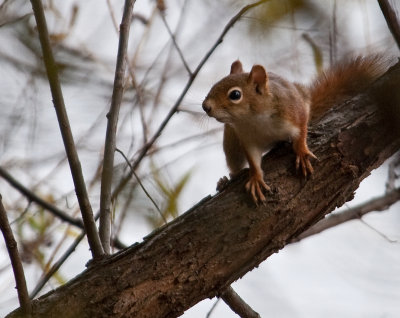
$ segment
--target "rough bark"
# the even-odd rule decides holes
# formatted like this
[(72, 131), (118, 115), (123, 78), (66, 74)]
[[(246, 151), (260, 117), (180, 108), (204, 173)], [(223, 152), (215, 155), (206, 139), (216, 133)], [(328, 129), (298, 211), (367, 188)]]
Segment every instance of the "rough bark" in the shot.
[[(329, 112), (310, 130), (309, 139), (310, 149), (320, 158), (314, 165), (315, 171), (311, 178), (305, 180), (296, 173), (294, 166), (295, 157), (289, 144), (279, 146), (264, 157), (263, 164), (266, 179), (273, 191), (268, 195), (266, 205), (256, 207), (244, 189), (247, 171), (243, 171), (224, 191), (204, 199), (183, 215), (147, 236), (144, 241), (94, 264), (68, 283), (33, 302), (33, 317), (176, 317), (203, 299), (216, 296), (236, 280), (240, 278), (338, 206), (351, 199), (360, 182), (385, 160), (400, 148), (399, 123), (389, 119), (399, 117), (400, 68), (396, 66), (368, 89), (377, 99), (363, 93)], [(11, 313), (8, 317), (18, 317), (19, 311)], [(383, 116), (389, 111), (394, 112), (387, 116)]]

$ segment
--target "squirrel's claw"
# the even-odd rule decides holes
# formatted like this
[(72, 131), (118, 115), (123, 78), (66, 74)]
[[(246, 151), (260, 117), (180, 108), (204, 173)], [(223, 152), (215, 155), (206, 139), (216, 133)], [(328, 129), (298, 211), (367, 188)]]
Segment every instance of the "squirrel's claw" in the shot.
[(260, 202), (264, 204), (266, 200), (266, 199), (263, 193), (263, 189), (269, 192), (271, 191), (270, 187), (265, 183), (262, 177), (258, 176), (250, 176), (250, 180), (246, 183), (245, 187), (247, 191), (251, 194), (252, 198), (256, 205)]
[(318, 160), (318, 159), (312, 152), (308, 150), (307, 152), (303, 153), (298, 153), (296, 157), (296, 170), (299, 170), (300, 166), (304, 176), (307, 176), (308, 174), (312, 174), (314, 170), (310, 161), (310, 157)]

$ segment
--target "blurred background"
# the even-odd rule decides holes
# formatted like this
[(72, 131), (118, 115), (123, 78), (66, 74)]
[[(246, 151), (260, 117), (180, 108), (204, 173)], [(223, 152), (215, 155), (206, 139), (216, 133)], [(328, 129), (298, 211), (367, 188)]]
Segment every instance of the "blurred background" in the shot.
[[(141, 149), (154, 135), (180, 96), (185, 97), (158, 139), (138, 165), (136, 172), (166, 219), (172, 220), (209, 194), (214, 194), (217, 180), (228, 173), (222, 149), (222, 125), (204, 115), (200, 106), (210, 87), (229, 72), (231, 62), (239, 58), (247, 71), (256, 63), (293, 81), (309, 84), (318, 72), (343, 58), (380, 52), (392, 57), (398, 56), (398, 51), (376, 0), (271, 0), (247, 12), (232, 28), (194, 78), (193, 72), (211, 48), (231, 18), (250, 1), (230, 0), (168, 0), (162, 1), (142, 0), (135, 3), (129, 43), (129, 67), (117, 135), (117, 146), (132, 162), (136, 162)], [(380, 317), (400, 317), (400, 213), (400, 203), (381, 213), (370, 213), (361, 219), (348, 222), (286, 247), (232, 286), (262, 317)], [(0, 167), (33, 193), (72, 216), (79, 217), (79, 210), (43, 64), (35, 22), (29, 1), (3, 0), (0, 6)], [(106, 115), (110, 105), (123, 0), (66, 0), (62, 1), (46, 0), (44, 4), (54, 52), (59, 68), (65, 101), (94, 212), (99, 208), (101, 166), (107, 120)], [(42, 276), (65, 252), (80, 233), (80, 229), (61, 221), (22, 194), (5, 179), (0, 177), (0, 192), (22, 254), (29, 292), (33, 290)], [(163, 220), (134, 177), (121, 183), (130, 170), (121, 154), (115, 153), (115, 188), (118, 194), (114, 202), (113, 236), (126, 245), (141, 241), (143, 237), (162, 224)], [(18, 306), (13, 275), (4, 242), (0, 239), (0, 317)], [(90, 257), (87, 243), (84, 239), (39, 294), (44, 293), (66, 282), (82, 271)], [(342, 210), (385, 194), (390, 160), (362, 183), (353, 200)], [(203, 301), (185, 313), (183, 317), (237, 317), (223, 302), (213, 299)], [(186, 93), (185, 88), (192, 76), (195, 80)], [(392, 0), (392, 4), (398, 11), (399, 3)]]

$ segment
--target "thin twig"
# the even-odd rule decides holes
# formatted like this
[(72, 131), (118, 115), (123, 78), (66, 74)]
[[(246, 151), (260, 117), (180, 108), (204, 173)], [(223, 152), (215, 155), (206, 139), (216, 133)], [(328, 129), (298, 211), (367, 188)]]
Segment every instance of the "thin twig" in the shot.
[(175, 36), (171, 30), (166, 20), (164, 12), (159, 11), (163, 22), (170, 36), (174, 46), (177, 51), (180, 58), (185, 68), (189, 75), (190, 77), (192, 74), (192, 72), (178, 44)]
[(26, 214), (27, 214), (32, 203), (32, 201), (28, 201), (28, 203), (23, 212), (15, 219), (9, 224), (12, 225), (15, 223), (18, 223), (25, 218)]
[[(120, 233), (123, 225), (127, 223), (125, 221), (128, 214), (128, 210), (131, 204), (134, 197), (135, 191), (137, 188), (137, 183), (132, 183), (127, 192), (128, 192), (125, 197), (124, 195), (124, 200), (123, 205), (119, 208), (118, 215), (119, 217), (114, 219), (114, 233), (113, 238), (114, 236), (113, 245), (110, 247), (114, 248), (115, 246), (114, 245), (116, 240), (116, 236)], [(118, 243), (122, 243), (119, 241), (118, 239)]]
[[(145, 121), (144, 114), (144, 95), (141, 86), (137, 82), (135, 74), (133, 70), (133, 66), (130, 65), (129, 59), (127, 55), (124, 57), (126, 58), (126, 62), (128, 66), (128, 71), (131, 78), (131, 81), (132, 85), (136, 92), (139, 106), (139, 111), (142, 124), (143, 136), (144, 141), (146, 144), (147, 140), (147, 125)], [(110, 0), (107, 0), (107, 4), (113, 24), (115, 29), (118, 34), (119, 32), (117, 22), (115, 16), (114, 11), (110, 2)], [(132, 20), (135, 16), (135, 14), (132, 14)]]
[(391, 33), (399, 48), (400, 50), (400, 24), (395, 11), (388, 0), (378, 0), (379, 5), (384, 16), (387, 24)]
[(107, 116), (108, 120), (105, 142), (105, 146), (101, 184), (100, 207), (100, 215), (99, 230), (101, 242), (104, 250), (108, 255), (110, 253), (111, 219), (111, 191), (113, 172), (114, 156), (116, 141), (116, 133), (118, 121), (119, 111), (122, 100), (124, 88), (124, 82), (126, 66), (126, 59), (129, 35), (133, 7), (136, 0), (126, 0), (125, 2), (122, 20), (120, 27), (120, 34), (118, 51), (115, 74), (113, 90), (110, 110)]
[[(14, 187), (24, 195), (30, 201), (28, 202), (33, 202), (37, 204), (54, 215), (64, 221), (81, 229), (84, 229), (83, 222), (79, 219), (74, 218), (70, 216), (64, 211), (42, 199), (25, 187), (4, 170), (1, 166), (0, 169), (0, 175)], [(121, 249), (126, 246), (121, 245), (120, 241), (116, 237), (114, 240), (114, 246)], [(98, 215), (94, 218), (97, 220), (99, 216)], [(30, 205), (25, 209), (27, 210)], [(19, 218), (23, 217), (21, 215)]]
[(250, 307), (233, 289), (233, 288), (229, 286), (224, 292), (221, 296), (221, 297), (228, 306), (237, 314), (241, 317), (244, 318), (261, 318), (261, 316)]
[(29, 315), (32, 310), (27, 288), (24, 272), (19, 253), (18, 254), (17, 244), (14, 237), (10, 226), (8, 221), (7, 214), (2, 203), (2, 198), (0, 194), (0, 230), (2, 231), (11, 262), (13, 270), (16, 283), (16, 287), (18, 295), (19, 302), (22, 309), (24, 313)]
[(138, 183), (147, 196), (155, 207), (156, 209), (159, 213), (165, 224), (167, 221), (165, 217), (158, 206), (154, 200), (151, 196), (146, 189), (138, 176), (133, 169), (132, 165), (130, 164), (129, 160), (122, 151), (117, 148), (116, 147), (116, 151), (120, 153), (123, 157), (131, 170), (133, 174), (137, 180)]
[(114, 28), (118, 34), (118, 25), (115, 15), (114, 11), (111, 4), (110, 0), (106, 0), (107, 4), (110, 14), (112, 22), (114, 26)]
[(56, 263), (53, 264), (53, 265), (46, 274), (42, 276), (35, 287), (29, 295), (30, 299), (33, 299), (40, 291), (43, 287), (54, 274), (58, 271), (61, 266), (68, 258), (76, 248), (85, 236), (85, 232), (83, 230), (82, 233), (78, 236), (67, 250)]
[(143, 159), (146, 155), (148, 151), (153, 145), (160, 135), (172, 117), (177, 111), (183, 99), (200, 71), (204, 65), (216, 49), (222, 42), (225, 36), (228, 32), (239, 19), (249, 10), (270, 0), (262, 0), (245, 6), (229, 21), (216, 41), (200, 62), (189, 78), (183, 90), (175, 103), (151, 139), (144, 145), (133, 164), (132, 163), (133, 170), (124, 177), (120, 182), (114, 191), (111, 197), (116, 197), (130, 179), (132, 175), (132, 171), (136, 170), (139, 165)]
[[(41, 277), (41, 278), (31, 293), (29, 298), (33, 299), (40, 291), (50, 279), (59, 269), (68, 258), (75, 250), (77, 246), (78, 246), (85, 236), (85, 232), (83, 230), (81, 233), (74, 241), (66, 251), (60, 258), (57, 262), (53, 264), (53, 265), (45, 275)], [(128, 247), (117, 238), (114, 238), (113, 241), (114, 247), (121, 249)], [(99, 217), (99, 213), (98, 213), (95, 218), (96, 221)]]
[(210, 318), (211, 316), (211, 315), (215, 309), (221, 298), (217, 298), (217, 299), (212, 306), (208, 312), (206, 316), (206, 318)]
[(301, 240), (309, 236), (317, 234), (329, 228), (333, 227), (337, 225), (351, 220), (360, 218), (367, 213), (374, 211), (383, 211), (387, 210), (390, 206), (400, 200), (400, 188), (398, 188), (392, 191), (391, 191), (380, 197), (372, 199), (345, 211), (340, 213), (330, 215), (299, 235), (299, 236), (292, 240), (292, 242), (296, 242)]
[(31, 202), (35, 202), (62, 220), (68, 222), (68, 223), (82, 228), (83, 224), (81, 220), (76, 218), (72, 217), (66, 213), (55, 206), (42, 199), (35, 194), (24, 186), (9, 174), (4, 168), (0, 167), (0, 176), (2, 177), (11, 185), (16, 189)]
[(43, 6), (40, 0), (31, 0), (31, 2), (37, 25), (37, 28), (42, 49), (44, 62), (48, 78), (59, 125), (69, 163), (72, 176), (78, 201), (80, 207), (83, 220), (93, 258), (101, 257), (104, 253), (94, 219), (92, 210), (84, 180), (81, 166), (75, 145), (69, 122), (68, 116), (66, 111), (60, 83), (58, 77), (57, 65), (54, 59), (50, 43), (49, 36)]
[(198, 139), (204, 139), (206, 136), (215, 134), (218, 132), (222, 132), (222, 128), (215, 128), (205, 132), (203, 132), (186, 137), (165, 145), (155, 148), (148, 152), (148, 155), (154, 155), (154, 154), (166, 149), (170, 148), (174, 148), (179, 146), (183, 146), (185, 143), (192, 142)]
[(383, 238), (390, 243), (397, 243), (397, 241), (395, 240), (390, 239), (390, 238), (380, 231), (366, 222), (365, 220), (361, 219), (360, 218), (361, 223), (362, 223), (370, 229), (372, 230)]
[[(160, 97), (165, 86), (168, 73), (170, 69), (171, 59), (172, 54), (174, 47), (174, 43), (172, 43), (168, 51), (167, 56), (165, 60), (163, 70), (162, 70), (158, 87), (154, 96), (153, 102), (152, 109), (151, 113), (153, 113), (159, 103)], [(184, 13), (186, 9), (188, 1), (185, 1), (182, 6), (179, 18), (176, 25), (175, 32), (173, 33), (173, 37), (176, 38), (178, 34), (178, 32), (182, 30), (182, 24), (184, 20)], [(150, 67), (148, 71), (153, 68), (154, 62)], [(160, 57), (159, 53), (155, 61)], [(164, 47), (160, 52), (160, 53), (164, 51)], [(146, 79), (148, 72), (144, 78)], [(189, 70), (189, 76), (191, 73)]]

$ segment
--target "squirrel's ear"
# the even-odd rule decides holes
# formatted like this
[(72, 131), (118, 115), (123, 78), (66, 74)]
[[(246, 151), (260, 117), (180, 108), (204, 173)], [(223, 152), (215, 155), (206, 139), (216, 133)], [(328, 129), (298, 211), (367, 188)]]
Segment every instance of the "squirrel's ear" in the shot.
[(232, 63), (231, 68), (230, 74), (238, 74), (243, 73), (242, 63), (238, 60), (236, 60), (236, 61)]
[(268, 77), (266, 72), (263, 66), (259, 65), (254, 65), (251, 70), (250, 74), (249, 75), (248, 82), (254, 84), (256, 89), (256, 93), (263, 94), (267, 89), (267, 83)]

